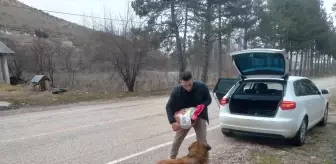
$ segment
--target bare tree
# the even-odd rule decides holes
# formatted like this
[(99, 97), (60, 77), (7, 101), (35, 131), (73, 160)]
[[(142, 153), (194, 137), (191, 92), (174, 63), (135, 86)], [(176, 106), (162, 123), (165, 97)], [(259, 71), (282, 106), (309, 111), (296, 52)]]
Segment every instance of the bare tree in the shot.
[(98, 60), (102, 61), (106, 61), (110, 63), (113, 68), (123, 80), (127, 86), (129, 92), (134, 92), (134, 85), (139, 74), (145, 62), (150, 50), (149, 47), (149, 43), (147, 39), (143, 37), (138, 37), (145, 34), (137, 33), (139, 34), (133, 33), (137, 31), (136, 29), (134, 32), (129, 31), (122, 36), (114, 36), (111, 34), (105, 34), (101, 37), (105, 43), (101, 48), (102, 52), (97, 56)]
[(98, 41), (102, 43), (99, 49), (100, 53), (96, 57), (96, 61), (104, 62), (108, 62), (112, 66), (111, 70), (115, 70), (127, 86), (129, 92), (133, 92), (134, 90), (136, 80), (146, 61), (152, 49), (151, 48), (150, 33), (146, 30), (140, 27), (135, 25), (133, 20), (129, 13), (130, 13), (128, 9), (125, 21), (119, 27), (113, 26), (113, 22), (105, 23), (105, 29), (109, 30), (100, 33)]
[(49, 77), (51, 80), (51, 86), (53, 86), (54, 79), (55, 65), (55, 50), (52, 46), (47, 39), (39, 38), (34, 39), (33, 43), (30, 48), (30, 49), (32, 53), (36, 68), (36, 74), (44, 74), (48, 73)]
[(80, 69), (83, 63), (81, 52), (79, 50), (72, 47), (67, 46), (59, 46), (59, 48), (58, 48), (61, 61), (62, 65), (62, 68), (67, 72), (68, 76), (68, 83), (72, 89), (76, 78), (76, 73), (81, 70)]
[(55, 59), (57, 54), (55, 53), (55, 49), (53, 48), (51, 48), (49, 52), (46, 55), (47, 62), (45, 63), (47, 63), (46, 68), (51, 81), (51, 84), (50, 82), (51, 87), (54, 87), (54, 73), (56, 72), (56, 68)]

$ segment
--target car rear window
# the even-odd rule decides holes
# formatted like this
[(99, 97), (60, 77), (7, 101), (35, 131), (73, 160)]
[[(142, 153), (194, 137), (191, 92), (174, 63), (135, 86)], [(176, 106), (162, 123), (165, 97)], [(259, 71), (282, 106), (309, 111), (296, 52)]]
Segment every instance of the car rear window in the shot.
[(254, 82), (246, 82), (242, 84), (241, 85), (236, 91), (235, 94), (260, 94), (275, 95), (279, 96), (282, 95), (283, 91), (283, 84), (282, 84), (278, 82), (258, 82), (252, 81)]
[(219, 83), (217, 85), (217, 91), (224, 92), (228, 92), (235, 84), (238, 80), (239, 79), (220, 79)]
[(264, 53), (258, 52), (260, 53), (246, 53), (238, 55), (233, 56), (233, 57), (235, 61), (236, 65), (241, 72), (246, 75), (251, 75), (255, 74), (256, 71), (262, 73), (267, 73), (270, 71), (275, 74), (277, 74), (282, 75), (285, 70), (285, 63), (283, 55), (280, 53), (273, 53), (275, 54)]

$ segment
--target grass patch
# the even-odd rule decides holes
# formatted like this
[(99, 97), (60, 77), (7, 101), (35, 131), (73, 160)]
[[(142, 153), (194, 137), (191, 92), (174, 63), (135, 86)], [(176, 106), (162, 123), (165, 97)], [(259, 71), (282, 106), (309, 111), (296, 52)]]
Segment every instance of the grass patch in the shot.
[(0, 92), (21, 92), (23, 91), (23, 87), (18, 85), (16, 86), (14, 86), (6, 84), (0, 84)]
[(68, 92), (60, 94), (53, 94), (50, 92), (33, 93), (29, 95), (16, 95), (15, 97), (11, 96), (9, 97), (3, 98), (3, 101), (7, 101), (11, 103), (12, 105), (16, 107), (29, 106), (45, 106), (65, 104), (66, 104), (91, 101), (104, 100), (120, 99), (130, 97), (135, 97), (139, 96), (143, 97), (152, 96), (156, 96), (168, 94), (171, 90), (160, 90), (162, 91), (132, 92), (127, 93), (105, 92)]

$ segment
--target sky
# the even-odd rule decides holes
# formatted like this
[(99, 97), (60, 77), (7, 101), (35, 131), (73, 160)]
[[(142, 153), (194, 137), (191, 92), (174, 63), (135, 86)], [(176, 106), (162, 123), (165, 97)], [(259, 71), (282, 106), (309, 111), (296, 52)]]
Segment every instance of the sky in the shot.
[[(78, 14), (92, 15), (100, 17), (104, 17), (104, 9), (111, 12), (113, 16), (111, 17), (118, 19), (122, 19), (126, 14), (127, 9), (129, 0), (18, 0), (21, 2), (25, 3), (25, 4), (41, 10), (49, 10), (54, 11), (71, 13)], [(79, 16), (73, 16), (61, 14), (53, 13), (48, 13), (61, 18), (81, 25), (88, 24), (88, 20), (84, 21), (83, 17)], [(324, 0), (324, 3), (328, 12), (331, 12), (332, 3), (336, 1), (336, 0)]]

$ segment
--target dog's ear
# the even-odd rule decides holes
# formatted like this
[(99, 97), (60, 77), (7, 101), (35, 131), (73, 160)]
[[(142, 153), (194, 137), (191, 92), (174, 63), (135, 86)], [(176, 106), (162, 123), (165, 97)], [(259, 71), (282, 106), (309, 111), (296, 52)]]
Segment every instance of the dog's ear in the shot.
[(189, 157), (194, 157), (198, 154), (196, 152), (192, 151), (191, 151), (186, 155)]
[(189, 153), (188, 154), (189, 157), (193, 157), (196, 156), (196, 152), (193, 150), (192, 149), (196, 147), (198, 143), (199, 142), (193, 142), (188, 148)]
[(209, 151), (211, 150), (211, 146), (209, 144), (205, 144), (205, 149)]
[(193, 143), (189, 145), (188, 150), (189, 152), (195, 145), (196, 143), (197, 145), (197, 142), (193, 142)]

